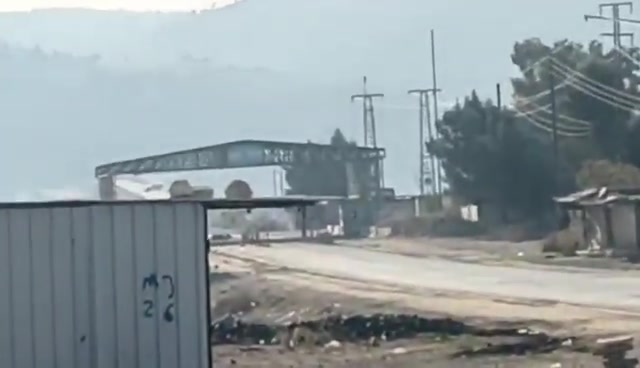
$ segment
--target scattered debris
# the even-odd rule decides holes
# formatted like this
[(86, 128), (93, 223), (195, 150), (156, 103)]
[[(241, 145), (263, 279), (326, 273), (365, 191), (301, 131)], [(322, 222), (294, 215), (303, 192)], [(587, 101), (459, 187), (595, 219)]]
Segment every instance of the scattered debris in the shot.
[(627, 358), (627, 353), (633, 349), (633, 337), (629, 336), (618, 336), (620, 337), (606, 338), (597, 340), (594, 355), (603, 357), (604, 368), (630, 368), (638, 366), (638, 359), (634, 358)]
[(341, 347), (342, 345), (339, 341), (335, 340), (333, 340), (325, 344), (324, 348), (327, 349), (337, 349)]
[(462, 350), (451, 355), (453, 358), (464, 357), (472, 357), (492, 355), (498, 355), (521, 356), (528, 354), (544, 354), (553, 352), (561, 347), (563, 339), (552, 337), (545, 334), (541, 333), (536, 335), (526, 335), (514, 342), (503, 343), (494, 345), (490, 343), (482, 347)]
[(392, 354), (398, 355), (405, 354), (408, 352), (407, 349), (406, 349), (402, 347), (398, 347), (392, 350)]
[[(482, 337), (514, 337), (507, 343), (486, 345), (478, 348), (466, 349), (453, 354), (453, 357), (468, 357), (486, 355), (522, 355), (530, 353), (548, 353), (567, 346), (569, 340), (573, 345), (573, 338), (559, 338), (529, 329), (506, 328), (498, 329), (481, 329), (447, 318), (425, 318), (414, 315), (392, 315), (379, 314), (370, 316), (356, 315), (348, 317), (342, 316), (331, 316), (322, 319), (274, 326), (255, 323), (245, 323), (238, 317), (230, 316), (212, 325), (212, 344), (217, 345), (237, 344), (242, 345), (269, 344), (273, 345), (283, 343), (291, 350), (303, 345), (308, 346), (322, 346), (326, 349), (338, 349), (345, 343), (365, 343), (371, 346), (379, 346), (382, 342), (415, 337), (419, 335), (435, 335), (433, 340), (440, 341), (442, 336), (453, 336), (472, 335)], [(407, 354), (407, 349), (397, 348), (392, 351), (393, 354)]]

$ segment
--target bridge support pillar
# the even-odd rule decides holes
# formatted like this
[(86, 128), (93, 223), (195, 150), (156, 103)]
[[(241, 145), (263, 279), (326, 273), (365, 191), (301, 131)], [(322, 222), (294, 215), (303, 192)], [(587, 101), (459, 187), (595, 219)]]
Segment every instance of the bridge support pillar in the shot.
[(115, 182), (113, 176), (104, 176), (98, 178), (98, 188), (99, 192), (100, 200), (116, 200), (117, 198), (115, 188)]
[(307, 238), (307, 207), (303, 205), (300, 209), (301, 215), (301, 225), (302, 239)]

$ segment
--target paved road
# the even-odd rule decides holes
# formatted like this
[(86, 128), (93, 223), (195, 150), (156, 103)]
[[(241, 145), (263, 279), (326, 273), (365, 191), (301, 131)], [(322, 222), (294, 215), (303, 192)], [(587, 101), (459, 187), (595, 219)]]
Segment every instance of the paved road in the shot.
[(389, 254), (358, 248), (291, 243), (273, 246), (268, 248), (256, 247), (231, 247), (219, 248), (218, 252), (259, 261), (278, 266), (285, 266), (293, 269), (332, 276), (392, 284), (403, 286), (494, 295), (504, 297), (549, 300), (573, 304), (593, 305), (616, 309), (640, 311), (640, 273), (610, 270), (586, 270), (580, 273), (573, 270), (547, 270), (532, 268), (521, 268), (462, 263), (438, 258), (420, 258), (394, 254)]

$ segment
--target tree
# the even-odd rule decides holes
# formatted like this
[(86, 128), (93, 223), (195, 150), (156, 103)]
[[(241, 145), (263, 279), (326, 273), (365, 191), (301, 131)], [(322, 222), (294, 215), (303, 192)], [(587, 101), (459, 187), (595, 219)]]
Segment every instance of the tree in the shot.
[[(309, 164), (298, 164), (285, 168), (286, 172), (286, 179), (290, 189), (288, 194), (303, 195), (334, 196), (344, 196), (348, 195), (348, 176), (346, 163), (342, 160), (338, 158), (325, 158)], [(336, 128), (330, 140), (330, 144), (336, 148), (350, 149), (356, 146), (356, 142), (349, 142), (340, 130)], [(363, 169), (362, 165), (358, 165), (354, 162), (354, 175), (360, 178)]]
[[(578, 185), (616, 183), (635, 183), (636, 171), (630, 164), (640, 166), (640, 120), (632, 110), (640, 103), (639, 78), (636, 74), (639, 69), (638, 50), (630, 48), (628, 56), (616, 50), (605, 52), (601, 43), (593, 41), (586, 48), (578, 43), (563, 40), (550, 46), (537, 39), (529, 39), (515, 44), (511, 57), (512, 61), (521, 71), (521, 75), (513, 80), (514, 106), (500, 111), (489, 101), (482, 102), (474, 92), (461, 104), (446, 112), (436, 125), (440, 138), (428, 146), (429, 151), (442, 160), (447, 179), (453, 193), (471, 202), (488, 201), (501, 205), (505, 208), (527, 214), (540, 213), (550, 208), (552, 196), (564, 194), (575, 189)], [(554, 172), (550, 86), (554, 83), (558, 139), (558, 170)]]
[[(629, 122), (633, 117), (630, 100), (620, 96), (620, 92), (629, 95), (639, 97), (638, 86), (640, 81), (636, 73), (640, 68), (637, 61), (630, 60), (615, 49), (605, 52), (601, 43), (593, 41), (586, 48), (581, 44), (564, 40), (555, 43), (551, 46), (545, 45), (538, 39), (529, 39), (515, 44), (513, 53), (511, 57), (513, 62), (522, 72), (522, 76), (512, 80), (517, 107), (521, 110), (528, 111), (550, 105), (550, 96), (547, 92), (551, 83), (550, 78), (552, 74), (558, 87), (556, 97), (559, 127), (568, 131), (584, 129), (584, 125), (575, 124), (575, 118), (587, 122), (591, 131), (589, 139), (584, 139), (581, 145), (570, 144), (563, 147), (575, 170), (579, 169), (582, 161), (588, 159), (628, 160), (636, 156), (640, 159), (640, 153), (635, 153), (638, 149), (629, 138)], [(538, 111), (538, 116), (548, 121), (551, 116), (548, 108)], [(629, 50), (632, 58), (637, 58), (637, 48)], [(531, 97), (540, 96), (530, 102)]]
[(490, 202), (521, 212), (539, 212), (549, 205), (553, 190), (552, 167), (548, 148), (538, 141), (529, 137), (527, 131), (519, 126), (519, 120), (513, 111), (499, 109), (489, 101), (482, 102), (474, 91), (464, 102), (445, 112), (437, 127), (440, 138), (428, 146), (428, 150), (442, 161), (447, 180), (452, 192), (471, 203)]
[(583, 189), (602, 187), (636, 187), (640, 186), (640, 169), (630, 164), (620, 163), (616, 163), (604, 160), (586, 161), (577, 175), (577, 182), (579, 187)]

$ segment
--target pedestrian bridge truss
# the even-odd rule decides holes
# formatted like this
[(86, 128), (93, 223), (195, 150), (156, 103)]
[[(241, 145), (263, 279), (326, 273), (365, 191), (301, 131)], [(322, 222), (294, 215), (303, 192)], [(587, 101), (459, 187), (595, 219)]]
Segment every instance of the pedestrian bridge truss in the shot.
[(374, 163), (383, 160), (385, 156), (385, 150), (381, 148), (359, 147), (337, 147), (332, 145), (309, 143), (301, 143), (253, 140), (242, 140), (215, 145), (115, 162), (101, 165), (95, 168), (95, 177), (114, 176), (124, 174), (138, 174), (189, 171), (269, 166), (287, 166), (299, 163), (308, 163), (321, 162), (326, 160), (349, 162), (361, 161)]

